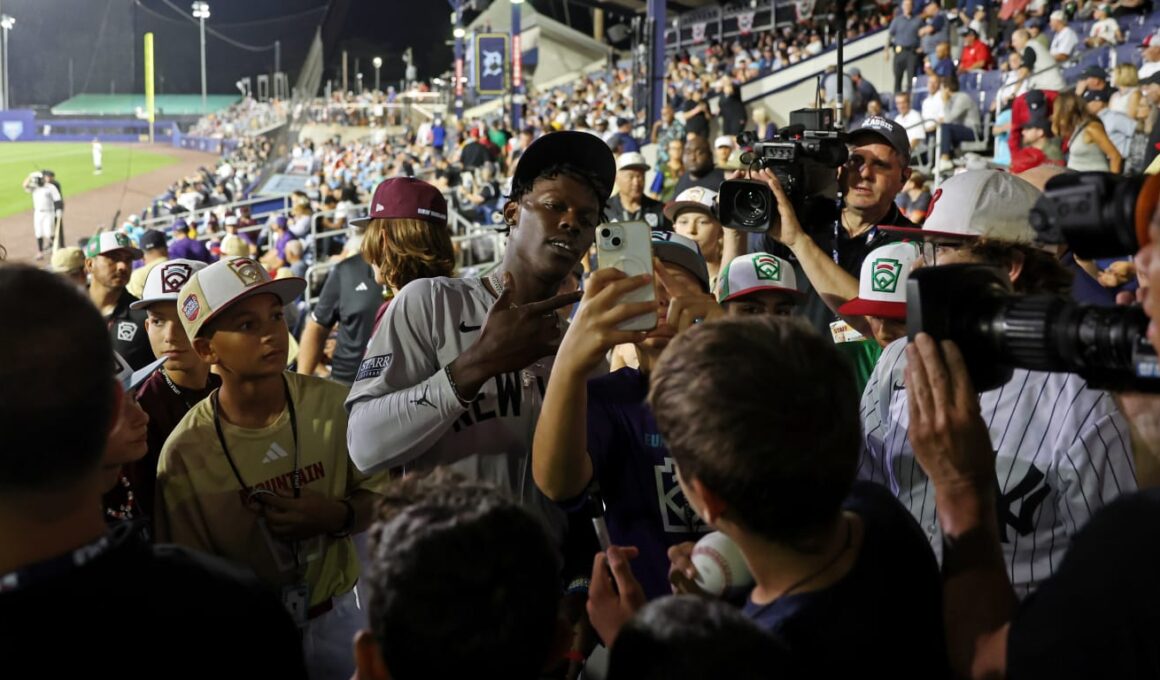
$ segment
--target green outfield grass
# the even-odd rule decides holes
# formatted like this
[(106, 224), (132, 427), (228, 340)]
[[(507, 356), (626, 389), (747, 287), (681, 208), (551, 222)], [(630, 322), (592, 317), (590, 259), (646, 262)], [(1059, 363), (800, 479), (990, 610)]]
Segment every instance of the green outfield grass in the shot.
[(62, 187), (66, 204), (68, 198), (89, 190), (121, 182), (133, 177), (177, 163), (179, 159), (163, 153), (103, 144), (103, 173), (94, 176), (90, 143), (54, 143), (28, 142), (24, 143), (0, 143), (0, 217), (31, 210), (30, 196), (22, 191), (21, 184), (31, 172), (41, 169), (53, 169)]

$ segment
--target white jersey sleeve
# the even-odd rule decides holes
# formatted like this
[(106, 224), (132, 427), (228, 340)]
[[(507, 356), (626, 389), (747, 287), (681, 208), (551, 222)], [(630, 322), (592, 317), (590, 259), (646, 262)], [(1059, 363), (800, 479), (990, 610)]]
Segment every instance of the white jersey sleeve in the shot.
[(346, 402), (349, 413), (348, 446), (351, 457), (359, 469), (365, 472), (403, 465), (430, 448), (466, 410), (456, 397), (439, 356), (442, 330), (436, 320), (448, 314), (447, 310), (435, 309), (441, 298), (435, 294), (435, 280), (425, 279), (409, 283), (395, 297), (371, 339)]

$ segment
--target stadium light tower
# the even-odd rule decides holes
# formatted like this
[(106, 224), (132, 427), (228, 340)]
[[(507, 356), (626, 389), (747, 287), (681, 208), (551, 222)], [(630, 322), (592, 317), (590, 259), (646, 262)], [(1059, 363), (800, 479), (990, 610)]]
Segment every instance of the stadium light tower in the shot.
[(0, 14), (0, 57), (3, 63), (1, 87), (0, 88), (0, 110), (6, 110), (10, 107), (9, 80), (8, 39), (8, 34), (15, 24), (15, 20), (12, 16), (4, 14)]
[(380, 89), (380, 71), (383, 61), (381, 57), (374, 57), (372, 62), (375, 69), (375, 81), (374, 90), (379, 93)]
[(199, 20), (200, 28), (200, 53), (201, 75), (202, 114), (205, 115), (207, 111), (206, 61), (205, 21), (210, 17), (210, 12), (208, 3), (204, 2), (194, 2), (192, 5), (193, 16)]

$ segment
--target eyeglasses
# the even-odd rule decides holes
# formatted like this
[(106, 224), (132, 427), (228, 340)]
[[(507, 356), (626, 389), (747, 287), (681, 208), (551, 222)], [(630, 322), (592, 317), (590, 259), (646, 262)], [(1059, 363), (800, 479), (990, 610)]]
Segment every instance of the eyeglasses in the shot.
[(952, 253), (957, 251), (967, 245), (960, 241), (943, 241), (923, 240), (921, 250), (923, 263), (929, 266), (937, 265), (937, 261), (940, 256), (944, 258)]

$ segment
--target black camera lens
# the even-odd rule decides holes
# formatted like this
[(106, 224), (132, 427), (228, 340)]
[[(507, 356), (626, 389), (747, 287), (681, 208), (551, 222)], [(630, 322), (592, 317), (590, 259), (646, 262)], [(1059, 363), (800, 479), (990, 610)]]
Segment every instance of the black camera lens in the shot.
[(603, 238), (607, 238), (611, 235), (611, 231), (609, 228), (605, 228), (601, 230), (601, 235)]
[(615, 247), (619, 247), (623, 241), (618, 237), (611, 239), (611, 244)]
[(769, 221), (769, 211), (770, 205), (767, 194), (755, 189), (744, 189), (736, 194), (733, 201), (734, 217), (743, 224), (752, 225), (764, 224)]

